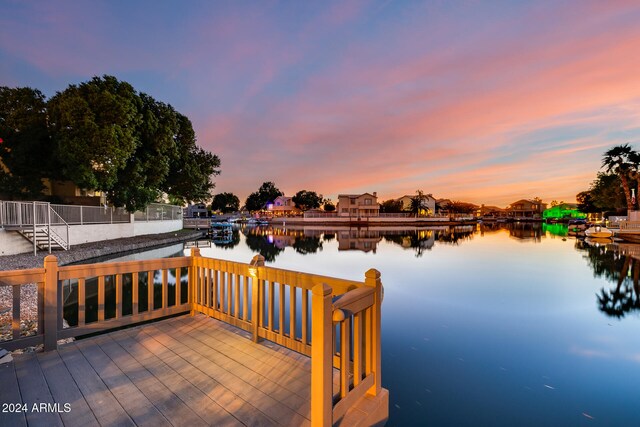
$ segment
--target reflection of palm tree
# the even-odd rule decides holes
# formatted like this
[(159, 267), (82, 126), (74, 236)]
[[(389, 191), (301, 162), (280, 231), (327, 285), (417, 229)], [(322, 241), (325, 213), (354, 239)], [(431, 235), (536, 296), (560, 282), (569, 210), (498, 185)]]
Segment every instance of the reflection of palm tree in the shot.
[[(615, 288), (607, 289), (603, 288), (596, 295), (598, 302), (599, 309), (610, 317), (622, 318), (628, 313), (634, 310), (640, 310), (640, 261), (628, 255), (622, 256), (618, 253), (601, 246), (592, 247), (580, 242), (576, 247), (587, 251), (586, 258), (593, 269), (595, 277), (603, 277), (616, 284)], [(633, 277), (628, 277), (631, 269)]]

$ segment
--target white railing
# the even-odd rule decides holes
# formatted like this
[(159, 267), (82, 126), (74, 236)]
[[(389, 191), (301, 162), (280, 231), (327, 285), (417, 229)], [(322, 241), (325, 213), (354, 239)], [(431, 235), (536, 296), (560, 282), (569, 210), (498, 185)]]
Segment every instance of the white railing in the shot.
[(70, 225), (101, 224), (126, 223), (131, 222), (131, 215), (123, 208), (118, 208), (102, 206), (87, 206), (65, 205), (51, 205), (52, 209)]
[(156, 203), (152, 203), (143, 211), (138, 211), (134, 213), (134, 221), (159, 221), (178, 220), (182, 219), (182, 207), (173, 205)]

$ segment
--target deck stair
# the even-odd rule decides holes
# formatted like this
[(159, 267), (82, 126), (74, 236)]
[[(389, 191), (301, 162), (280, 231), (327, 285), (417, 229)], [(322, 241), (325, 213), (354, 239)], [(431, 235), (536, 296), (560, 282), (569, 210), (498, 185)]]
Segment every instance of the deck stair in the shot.
[[(69, 250), (68, 243), (54, 231), (45, 227), (37, 227), (35, 234), (35, 243), (39, 250), (48, 250), (50, 245), (53, 250)], [(32, 229), (16, 230), (30, 242), (34, 243), (34, 233)]]
[(43, 250), (47, 250), (51, 253), (52, 249), (63, 250), (68, 250), (70, 247), (69, 232), (69, 225), (52, 207), (48, 202), (30, 202), (0, 201), (0, 227), (8, 231), (16, 231), (33, 244), (35, 254), (38, 249)]

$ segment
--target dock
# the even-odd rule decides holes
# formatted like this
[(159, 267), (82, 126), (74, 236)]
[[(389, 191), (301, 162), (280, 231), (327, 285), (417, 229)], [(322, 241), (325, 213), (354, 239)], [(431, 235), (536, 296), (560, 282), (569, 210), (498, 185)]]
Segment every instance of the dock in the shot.
[[(14, 410), (0, 414), (0, 425), (31, 426), (146, 425), (159, 426), (240, 425), (253, 426), (357, 426), (384, 425), (388, 416), (388, 392), (380, 385), (380, 310), (382, 285), (377, 271), (367, 271), (363, 283), (266, 267), (258, 255), (249, 265), (200, 257), (196, 247), (191, 257), (58, 267), (54, 256), (46, 257), (44, 269), (0, 272), (0, 285), (13, 286), (15, 296), (22, 284), (38, 282), (41, 306), (37, 335), (23, 338), (19, 331), (19, 304), (13, 306), (13, 339), (0, 342), (0, 348), (12, 349), (43, 344), (44, 352), (16, 354), (11, 362), (0, 365), (0, 403)], [(64, 280), (76, 279), (79, 291), (77, 324), (63, 329), (56, 301)], [(87, 316), (86, 298), (86, 283), (98, 282), (98, 316)], [(105, 281), (116, 283), (116, 310), (112, 316), (105, 311)], [(144, 307), (139, 296), (145, 293), (154, 302), (153, 293), (160, 291), (162, 296), (160, 306)], [(123, 291), (123, 283), (136, 283), (131, 294)], [(60, 344), (57, 339), (77, 337), (72, 343)], [(170, 286), (169, 277), (179, 278), (180, 286)]]

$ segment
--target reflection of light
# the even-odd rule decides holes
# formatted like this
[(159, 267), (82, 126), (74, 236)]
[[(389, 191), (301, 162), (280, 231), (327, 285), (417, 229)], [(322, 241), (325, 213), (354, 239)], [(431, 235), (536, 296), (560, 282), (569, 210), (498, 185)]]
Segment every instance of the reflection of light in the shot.
[(268, 235), (267, 238), (268, 243), (273, 244), (274, 242), (274, 236), (272, 235)]

